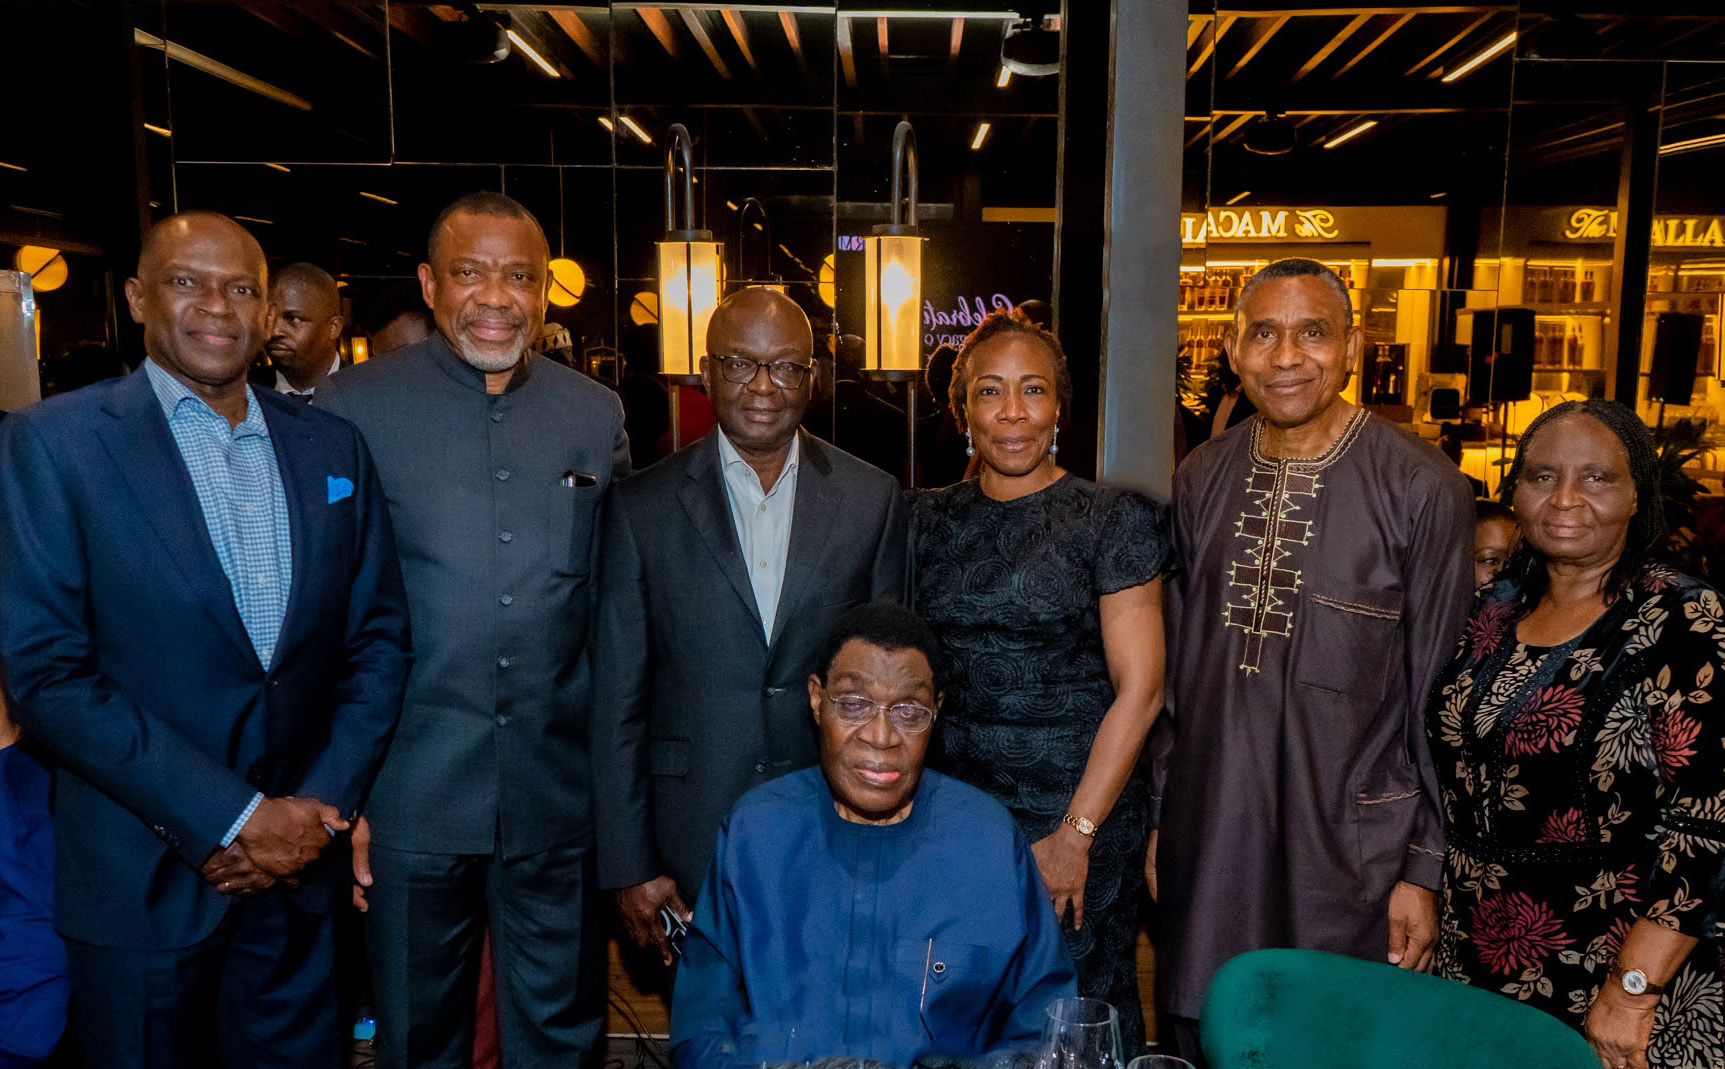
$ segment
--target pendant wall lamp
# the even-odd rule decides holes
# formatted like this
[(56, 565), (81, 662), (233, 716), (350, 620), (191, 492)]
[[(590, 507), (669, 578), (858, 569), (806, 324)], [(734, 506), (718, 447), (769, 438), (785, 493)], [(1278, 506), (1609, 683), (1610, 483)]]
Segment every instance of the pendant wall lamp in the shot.
[(871, 235), (864, 239), (866, 287), (865, 300), (865, 370), (881, 378), (915, 378), (922, 371), (922, 237), (918, 236), (916, 222), (918, 191), (916, 138), (910, 123), (901, 121), (896, 127), (892, 144), (891, 223), (875, 226)]
[[(697, 228), (693, 195), (692, 140), (683, 124), (673, 124), (669, 129), (664, 169), (665, 239), (657, 243), (661, 374), (669, 379), (692, 384), (699, 381), (699, 357), (705, 354), (706, 332), (720, 295), (720, 245), (709, 231)], [(683, 208), (680, 220), (677, 212), (679, 199)]]

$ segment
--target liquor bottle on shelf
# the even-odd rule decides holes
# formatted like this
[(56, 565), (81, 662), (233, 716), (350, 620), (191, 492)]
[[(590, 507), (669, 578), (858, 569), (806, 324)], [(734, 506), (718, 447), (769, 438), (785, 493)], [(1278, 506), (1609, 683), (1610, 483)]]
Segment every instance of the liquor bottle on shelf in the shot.
[(1571, 325), (1567, 331), (1565, 341), (1564, 365), (1569, 368), (1581, 368), (1581, 336), (1579, 326)]
[(1179, 278), (1179, 285), (1178, 310), (1184, 312), (1190, 310), (1190, 297), (1191, 285), (1188, 273), (1181, 271)]
[(1586, 271), (1583, 276), (1583, 284), (1580, 300), (1590, 303), (1600, 301), (1595, 273), (1591, 271)]
[(1536, 304), (1549, 303), (1549, 284), (1546, 271), (1542, 268), (1527, 267), (1525, 278), (1526, 302)]
[(1576, 280), (1572, 271), (1565, 270), (1558, 276), (1557, 297), (1558, 302), (1566, 305), (1575, 303), (1576, 297)]
[(1234, 281), (1231, 273), (1224, 272), (1221, 278), (1221, 284), (1219, 304), (1219, 310), (1232, 310), (1234, 295)]

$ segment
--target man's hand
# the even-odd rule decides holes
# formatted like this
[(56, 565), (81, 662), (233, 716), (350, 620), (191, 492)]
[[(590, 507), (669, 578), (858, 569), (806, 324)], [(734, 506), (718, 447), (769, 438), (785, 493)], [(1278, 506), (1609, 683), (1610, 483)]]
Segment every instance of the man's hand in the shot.
[(1032, 852), (1046, 888), (1052, 901), (1057, 919), (1063, 921), (1069, 903), (1073, 912), (1075, 930), (1082, 928), (1084, 891), (1088, 870), (1088, 856), (1090, 840), (1063, 823), (1049, 836), (1032, 844)]
[(657, 949), (665, 966), (673, 965), (673, 952), (659, 916), (660, 908), (668, 908), (686, 924), (692, 919), (692, 912), (685, 906), (671, 877), (661, 876), (644, 883), (616, 891), (617, 904), (628, 936), (639, 948)]
[(1656, 1012), (1661, 996), (1656, 994), (1630, 995), (1614, 979), (1606, 979), (1596, 996), (1584, 1025), (1584, 1033), (1607, 1069), (1647, 1069), (1646, 1053)]
[(1392, 889), (1389, 901), (1389, 932), (1388, 962), (1404, 969), (1421, 972), (1429, 972), (1437, 935), (1437, 900), (1434, 892), (1404, 881), (1398, 881)]
[(222, 894), (243, 897), (248, 897), (274, 885), (277, 881), (274, 877), (256, 867), (237, 840), (227, 848), (212, 855), (201, 870), (202, 877)]
[(278, 879), (292, 877), (317, 858), (332, 840), (334, 832), (348, 829), (349, 824), (335, 808), (312, 799), (286, 798), (264, 798), (239, 832), (236, 842), (243, 845), (246, 853), (256, 867)]
[(368, 912), (369, 904), (365, 897), (364, 890), (372, 885), (373, 881), (369, 865), (370, 830), (368, 821), (361, 815), (354, 823), (350, 840), (352, 856), (352, 870), (354, 882), (351, 893), (353, 907), (360, 912)]
[(1157, 872), (1157, 849), (1159, 838), (1159, 829), (1151, 829), (1149, 837), (1144, 870), (1147, 889), (1152, 903), (1159, 902), (1159, 890)]

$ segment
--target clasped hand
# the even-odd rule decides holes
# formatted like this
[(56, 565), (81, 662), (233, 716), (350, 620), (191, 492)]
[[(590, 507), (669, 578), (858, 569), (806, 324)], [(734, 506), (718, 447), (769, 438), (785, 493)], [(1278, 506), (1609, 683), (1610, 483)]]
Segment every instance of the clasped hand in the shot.
[(350, 826), (337, 809), (313, 799), (286, 797), (263, 799), (255, 809), (230, 846), (215, 853), (201, 869), (202, 877), (224, 895), (249, 896), (279, 883), (297, 887), (299, 872), (318, 858), (337, 832)]

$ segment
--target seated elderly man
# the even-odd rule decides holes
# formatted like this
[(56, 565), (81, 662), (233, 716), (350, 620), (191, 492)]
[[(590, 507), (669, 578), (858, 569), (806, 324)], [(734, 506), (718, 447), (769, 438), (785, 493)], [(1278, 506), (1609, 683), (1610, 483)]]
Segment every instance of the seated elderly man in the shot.
[(914, 613), (898, 605), (874, 602), (846, 613), (824, 643), (807, 689), (819, 738), (820, 764), (769, 782), (744, 795), (726, 821), (688, 933), (673, 999), (672, 1053), (678, 1069), (797, 1063), (836, 1055), (905, 1067), (920, 1060), (981, 1056), (1035, 1041), (1050, 1000), (1076, 994), (1073, 968), (1028, 843), (1007, 811), (981, 791), (922, 767), (939, 704), (936, 639)]

